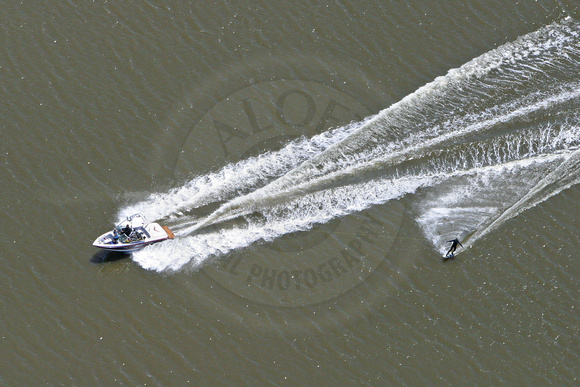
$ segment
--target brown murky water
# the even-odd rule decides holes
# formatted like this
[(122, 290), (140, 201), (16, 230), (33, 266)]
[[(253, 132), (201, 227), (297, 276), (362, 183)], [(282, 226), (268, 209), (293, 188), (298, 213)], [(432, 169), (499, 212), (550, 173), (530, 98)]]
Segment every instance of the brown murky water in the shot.
[[(0, 57), (1, 127), (1, 340), (0, 385), (65, 384), (211, 385), (464, 384), (576, 384), (578, 377), (578, 212), (580, 196), (577, 157), (580, 103), (578, 3), (564, 0), (517, 3), (508, 1), (296, 2), (95, 2), (88, 4), (1, 4), (2, 53)], [(97, 254), (90, 243), (122, 215), (136, 209), (173, 227), (179, 237), (130, 257)], [(459, 235), (468, 247), (456, 259), (443, 263), (440, 257), (452, 235)], [(216, 210), (220, 211), (204, 229), (193, 230)]]

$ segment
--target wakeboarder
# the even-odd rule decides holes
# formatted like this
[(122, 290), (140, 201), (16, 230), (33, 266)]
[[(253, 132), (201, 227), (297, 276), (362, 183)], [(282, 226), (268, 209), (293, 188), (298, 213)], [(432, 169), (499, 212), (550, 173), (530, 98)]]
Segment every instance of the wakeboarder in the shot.
[(451, 247), (450, 248), (445, 257), (446, 259), (449, 258), (453, 258), (454, 256), (454, 252), (456, 251), (457, 247), (457, 245), (463, 246), (459, 241), (458, 238), (456, 238), (454, 239), (446, 242), (448, 243), (452, 243)]

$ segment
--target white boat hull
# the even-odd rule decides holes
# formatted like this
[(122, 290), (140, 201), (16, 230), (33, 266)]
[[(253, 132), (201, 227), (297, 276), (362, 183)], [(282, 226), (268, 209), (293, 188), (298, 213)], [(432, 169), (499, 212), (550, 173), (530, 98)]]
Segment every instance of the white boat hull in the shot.
[[(110, 251), (129, 252), (139, 250), (149, 245), (170, 239), (174, 237), (173, 233), (166, 227), (162, 226), (157, 223), (146, 223), (139, 218), (130, 217), (127, 221), (121, 223), (113, 230), (103, 234), (96, 239), (93, 243), (95, 247)], [(130, 224), (132, 232), (129, 236), (125, 235), (120, 232), (122, 224)]]

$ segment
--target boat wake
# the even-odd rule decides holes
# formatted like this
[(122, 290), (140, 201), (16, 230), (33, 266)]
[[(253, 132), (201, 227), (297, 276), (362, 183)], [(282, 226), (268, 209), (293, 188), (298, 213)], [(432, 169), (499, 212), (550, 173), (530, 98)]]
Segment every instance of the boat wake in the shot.
[(493, 50), (438, 78), (373, 117), (309, 138), (302, 138), (288, 144), (282, 150), (269, 152), (224, 167), (219, 171), (198, 177), (169, 192), (152, 194), (148, 199), (122, 209), (119, 217), (141, 211), (148, 219), (164, 219), (177, 234), (173, 241), (148, 247), (134, 254), (134, 260), (147, 269), (169, 271), (198, 267), (209, 258), (220, 256), (260, 241), (270, 241), (289, 233), (310, 230), (313, 226), (412, 194), (413, 213), (425, 236), (441, 255), (445, 252), (445, 242), (458, 236), (466, 248), (513, 217), (580, 181), (580, 64), (580, 23), (566, 19)]

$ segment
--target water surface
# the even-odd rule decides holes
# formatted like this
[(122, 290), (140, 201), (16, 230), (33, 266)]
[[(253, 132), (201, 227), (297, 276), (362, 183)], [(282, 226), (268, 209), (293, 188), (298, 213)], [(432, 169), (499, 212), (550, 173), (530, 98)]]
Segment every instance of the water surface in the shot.
[[(573, 1), (506, 2), (341, 2), (329, 3), (179, 3), (3, 4), (1, 12), (4, 51), (0, 58), (2, 96), (2, 234), (2, 361), (0, 381), (5, 384), (322, 384), (573, 384), (578, 376), (577, 250), (578, 246), (578, 54), (579, 46), (578, 7)], [(129, 258), (107, 256), (112, 262), (93, 264), (92, 240), (131, 208), (175, 227), (180, 237)], [(441, 263), (447, 240), (457, 234), (468, 247), (453, 261)]]

